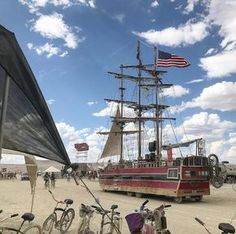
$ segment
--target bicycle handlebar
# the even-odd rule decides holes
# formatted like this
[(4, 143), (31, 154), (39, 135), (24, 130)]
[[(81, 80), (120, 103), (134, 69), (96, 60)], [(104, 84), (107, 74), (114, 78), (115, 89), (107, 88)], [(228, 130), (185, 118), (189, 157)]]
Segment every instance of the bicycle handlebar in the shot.
[(145, 200), (147, 201), (144, 201), (140, 208), (140, 210), (143, 210), (145, 205), (149, 202), (149, 200)]
[(204, 222), (199, 219), (200, 218), (195, 217), (195, 220), (203, 226), (205, 225)]
[(11, 218), (15, 217), (19, 215), (20, 214), (16, 213), (14, 214), (13, 214), (9, 217)]
[(64, 204), (65, 202), (57, 200), (54, 196), (52, 192), (50, 191), (52, 190), (48, 190), (52, 197), (54, 201), (56, 201), (58, 203)]

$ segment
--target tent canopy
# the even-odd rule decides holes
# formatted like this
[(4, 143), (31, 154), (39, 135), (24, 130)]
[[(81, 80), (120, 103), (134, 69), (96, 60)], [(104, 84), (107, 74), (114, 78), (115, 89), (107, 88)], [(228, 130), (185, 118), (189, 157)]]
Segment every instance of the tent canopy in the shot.
[(56, 161), (66, 165), (70, 165), (70, 161), (64, 146), (58, 132), (47, 105), (31, 69), (13, 33), (9, 31), (0, 25), (0, 113), (2, 110), (3, 96), (5, 92), (4, 88), (6, 79), (6, 76), (10, 78), (9, 92), (8, 97), (7, 108), (5, 120), (3, 124), (3, 139), (2, 148), (15, 151), (37, 156)]
[(59, 170), (53, 166), (51, 166), (44, 171), (45, 172), (60, 172), (60, 170)]

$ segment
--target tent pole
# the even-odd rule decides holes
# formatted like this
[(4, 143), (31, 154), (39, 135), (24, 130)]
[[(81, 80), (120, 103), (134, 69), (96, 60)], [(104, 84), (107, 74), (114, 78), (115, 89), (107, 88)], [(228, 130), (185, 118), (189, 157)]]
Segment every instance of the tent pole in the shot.
[(36, 184), (34, 184), (33, 189), (31, 195), (32, 195), (31, 206), (30, 212), (32, 213), (33, 209), (34, 202), (35, 194), (35, 190)]
[(3, 127), (5, 120), (7, 108), (8, 100), (9, 89), (10, 83), (10, 76), (6, 73), (5, 72), (5, 77), (4, 90), (2, 98), (2, 104), (0, 120), (0, 161), (2, 157), (2, 153), (3, 137)]

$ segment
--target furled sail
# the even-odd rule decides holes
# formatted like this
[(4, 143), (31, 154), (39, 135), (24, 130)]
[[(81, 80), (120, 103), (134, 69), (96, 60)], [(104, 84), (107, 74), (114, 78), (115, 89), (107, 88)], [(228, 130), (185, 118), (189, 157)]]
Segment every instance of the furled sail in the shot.
[[(119, 122), (114, 121), (111, 128), (109, 135), (102, 153), (101, 158), (103, 158), (111, 156), (120, 155), (121, 151), (120, 147), (121, 143), (121, 134), (120, 136), (121, 128), (121, 123)], [(121, 116), (120, 113), (119, 107), (118, 106), (115, 117), (119, 117)]]

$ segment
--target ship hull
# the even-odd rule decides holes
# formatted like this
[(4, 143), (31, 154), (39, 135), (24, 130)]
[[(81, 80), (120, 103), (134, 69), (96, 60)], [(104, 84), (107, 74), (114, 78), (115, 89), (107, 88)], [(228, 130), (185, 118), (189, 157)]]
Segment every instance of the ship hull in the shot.
[(155, 167), (133, 168), (119, 168), (119, 167), (108, 169), (100, 173), (99, 177), (99, 181), (101, 188), (105, 191), (121, 191), (126, 192), (130, 194), (149, 194), (162, 195), (172, 197), (201, 197), (204, 195), (210, 195), (210, 191), (209, 182), (207, 176), (207, 169), (202, 167), (196, 167), (192, 168), (179, 166), (181, 167)]

